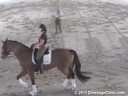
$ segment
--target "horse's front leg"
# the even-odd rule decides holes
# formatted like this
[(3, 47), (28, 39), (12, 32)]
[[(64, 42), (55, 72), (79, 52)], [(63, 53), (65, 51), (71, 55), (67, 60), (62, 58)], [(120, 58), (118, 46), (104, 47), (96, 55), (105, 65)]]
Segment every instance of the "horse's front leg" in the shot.
[(18, 76), (17, 74), (17, 80), (19, 81), (20, 85), (21, 85), (26, 88), (28, 88), (28, 84), (21, 79), (19, 79), (27, 74), (27, 72), (26, 71), (22, 71)]
[(29, 75), (31, 80), (32, 85), (32, 89), (29, 93), (30, 95), (35, 96), (35, 95), (37, 92), (37, 88), (35, 84), (35, 83), (34, 71), (35, 70), (29, 71)]

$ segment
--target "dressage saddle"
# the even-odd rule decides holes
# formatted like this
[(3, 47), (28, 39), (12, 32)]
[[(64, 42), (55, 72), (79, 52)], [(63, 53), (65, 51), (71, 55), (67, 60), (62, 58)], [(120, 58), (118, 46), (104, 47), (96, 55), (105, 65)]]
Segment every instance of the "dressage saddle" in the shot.
[(47, 48), (45, 52), (44, 51), (44, 55), (43, 53), (42, 56), (40, 60), (41, 61), (37, 61), (36, 58), (38, 50), (36, 47), (34, 50), (34, 60), (36, 63), (37, 65), (38, 63), (38, 62), (43, 63), (43, 56), (49, 54), (49, 48)]

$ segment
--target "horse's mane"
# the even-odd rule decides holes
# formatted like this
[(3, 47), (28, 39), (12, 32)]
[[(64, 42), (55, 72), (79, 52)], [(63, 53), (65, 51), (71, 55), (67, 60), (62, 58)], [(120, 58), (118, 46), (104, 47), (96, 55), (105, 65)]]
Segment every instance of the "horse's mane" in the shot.
[(12, 40), (7, 40), (10, 42), (12, 42), (20, 45), (26, 47), (24, 48), (31, 49), (29, 47), (20, 42)]

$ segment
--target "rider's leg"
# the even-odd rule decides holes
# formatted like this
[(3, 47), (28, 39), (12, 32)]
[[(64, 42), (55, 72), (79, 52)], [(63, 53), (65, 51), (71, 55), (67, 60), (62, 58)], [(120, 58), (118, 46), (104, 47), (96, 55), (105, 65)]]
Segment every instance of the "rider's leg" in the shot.
[(45, 46), (41, 46), (38, 51), (37, 54), (36, 61), (37, 59), (38, 67), (39, 68), (41, 75), (43, 73), (42, 66), (43, 61), (42, 56), (43, 56), (45, 51), (46, 51), (46, 46), (44, 45)]

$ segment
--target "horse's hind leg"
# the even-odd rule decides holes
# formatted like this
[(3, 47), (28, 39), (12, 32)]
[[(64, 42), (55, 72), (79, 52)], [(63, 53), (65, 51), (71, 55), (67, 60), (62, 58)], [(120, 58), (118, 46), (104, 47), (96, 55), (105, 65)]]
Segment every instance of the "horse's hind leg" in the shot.
[(71, 70), (73, 69), (70, 69), (70, 74), (69, 72), (68, 78), (72, 79), (71, 80), (72, 85), (72, 89), (75, 89), (76, 87), (76, 86), (75, 73)]
[(21, 85), (26, 88), (28, 88), (28, 84), (21, 79), (19, 79), (27, 74), (27, 72), (26, 71), (22, 71), (18, 76), (17, 74), (17, 80), (19, 81), (20, 85)]
[(68, 83), (69, 79), (65, 79), (65, 81), (63, 83), (63, 87), (66, 88)]
[(63, 72), (66, 74), (67, 78), (67, 80), (66, 78), (63, 84), (64, 88), (66, 88), (69, 81), (70, 79), (72, 84), (72, 89), (76, 88), (75, 73), (74, 75), (74, 71), (73, 73), (72, 68), (68, 68), (70, 69), (66, 72)]
[(68, 70), (66, 71), (67, 70), (63, 70), (63, 73), (67, 76), (67, 80), (66, 78), (63, 83), (63, 87), (66, 89), (68, 83), (70, 78)]

